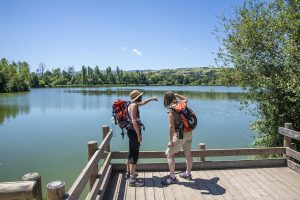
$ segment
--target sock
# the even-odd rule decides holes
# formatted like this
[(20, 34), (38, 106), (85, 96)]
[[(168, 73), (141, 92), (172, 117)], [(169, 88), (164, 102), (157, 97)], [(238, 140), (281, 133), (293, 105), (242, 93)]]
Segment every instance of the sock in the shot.
[(191, 172), (187, 170), (185, 173), (185, 174), (189, 176), (190, 174), (191, 176)]
[(175, 174), (170, 174), (170, 177), (175, 178)]
[(132, 175), (130, 175), (130, 179), (134, 180), (136, 178)]

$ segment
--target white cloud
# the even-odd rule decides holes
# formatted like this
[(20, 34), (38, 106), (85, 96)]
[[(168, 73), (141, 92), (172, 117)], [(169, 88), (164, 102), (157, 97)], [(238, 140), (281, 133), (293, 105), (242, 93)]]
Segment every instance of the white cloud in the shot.
[(142, 54), (142, 52), (137, 49), (132, 49), (132, 52), (139, 56), (143, 55)]

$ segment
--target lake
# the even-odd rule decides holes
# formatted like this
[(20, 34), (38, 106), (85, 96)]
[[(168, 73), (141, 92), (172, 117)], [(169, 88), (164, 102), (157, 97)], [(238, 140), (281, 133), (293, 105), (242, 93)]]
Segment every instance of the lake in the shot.
[[(111, 150), (128, 150), (127, 136), (122, 140), (120, 128), (112, 125), (111, 119), (112, 115), (111, 104), (119, 98), (129, 100), (130, 91), (136, 88), (128, 87), (113, 87), (111, 88), (59, 88), (33, 89), (29, 92), (10, 94), (0, 94), (0, 181), (11, 181), (20, 180), (25, 173), (36, 171), (42, 176), (43, 189), (45, 190), (47, 183), (54, 180), (65, 180), (67, 190), (71, 186), (87, 162), (87, 142), (96, 139), (100, 145), (102, 137), (101, 126), (107, 124), (115, 131), (111, 143)], [(168, 139), (168, 127), (166, 110), (163, 105), (163, 94), (167, 91), (173, 90), (180, 94), (185, 95), (189, 100), (188, 104), (198, 116), (198, 125), (193, 134), (192, 149), (197, 149), (200, 142), (206, 143), (206, 148), (227, 148), (250, 147), (254, 139), (254, 133), (249, 129), (249, 125), (255, 118), (249, 115), (245, 111), (240, 109), (240, 100), (243, 94), (241, 89), (237, 87), (205, 86), (172, 86), (168, 87), (161, 86), (157, 87), (136, 87), (145, 91), (143, 99), (156, 95), (160, 101), (150, 103), (140, 108), (142, 120), (146, 128), (143, 134), (143, 142), (140, 150), (165, 150)]]

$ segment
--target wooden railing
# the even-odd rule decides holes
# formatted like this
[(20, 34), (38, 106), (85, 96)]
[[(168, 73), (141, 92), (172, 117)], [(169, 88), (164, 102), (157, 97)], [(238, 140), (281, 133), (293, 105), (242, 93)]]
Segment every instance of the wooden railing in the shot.
[(1, 200), (22, 199), (31, 199), (42, 200), (42, 192), (41, 181), (41, 177), (38, 173), (35, 172), (26, 174), (22, 177), (22, 181), (10, 182), (1, 182), (0, 185), (0, 198)]
[(300, 141), (300, 132), (293, 130), (293, 127), (291, 123), (285, 123), (285, 126), (283, 127), (279, 127), (279, 134), (283, 135), (284, 137), (284, 142), (283, 146), (286, 147), (286, 153), (284, 157), (287, 157), (287, 166), (297, 172), (300, 173), (300, 165), (298, 164), (300, 161), (300, 152), (294, 151), (296, 150), (291, 149), (292, 139), (294, 139)]
[[(286, 165), (286, 159), (282, 158), (262, 159), (246, 159), (242, 160), (220, 161), (201, 161), (201, 158), (210, 157), (236, 156), (261, 155), (270, 155), (277, 154), (282, 155), (286, 153), (286, 148), (282, 147), (274, 147), (270, 148), (248, 148), (226, 149), (193, 150), (191, 151), (193, 159), (198, 157), (199, 161), (193, 161), (193, 169), (217, 169), (234, 168), (257, 167), (282, 166)], [(147, 171), (151, 171), (168, 170), (168, 164), (164, 162), (162, 163), (152, 163), (141, 163), (137, 166), (139, 170)], [(164, 151), (141, 151), (138, 157), (142, 159), (149, 158), (165, 158), (166, 156)], [(127, 152), (122, 152), (112, 152), (112, 159), (125, 159), (127, 155)], [(119, 164), (113, 164), (113, 170), (120, 171), (124, 171), (126, 166), (121, 163)], [(176, 170), (184, 170), (186, 167), (186, 163), (176, 163)], [(176, 158), (184, 157), (184, 154), (181, 150), (176, 156)]]
[[(255, 148), (214, 149), (206, 149), (204, 143), (199, 144), (199, 150), (192, 150), (191, 152), (194, 159), (193, 166), (193, 170), (202, 169), (214, 169), (237, 168), (262, 167), (287, 166), (300, 174), (300, 165), (298, 164), (300, 160), (300, 153), (290, 148), (292, 139), (300, 140), (300, 132), (292, 130), (292, 124), (286, 123), (284, 127), (279, 127), (279, 134), (284, 135), (284, 142), (283, 147)], [(88, 182), (90, 190), (85, 200), (98, 199), (103, 199), (111, 176), (112, 171), (124, 171), (127, 166), (123, 163), (111, 163), (111, 159), (126, 159), (128, 151), (110, 151), (110, 141), (112, 137), (112, 133), (107, 125), (102, 127), (103, 139), (99, 147), (96, 141), (92, 141), (88, 142), (88, 162), (71, 187), (66, 193), (65, 188), (65, 183), (62, 181), (54, 181), (47, 184), (47, 199), (52, 200), (59, 200), (63, 199), (72, 200), (79, 199)], [(11, 199), (42, 199), (41, 186), (41, 180), (39, 175), (35, 177), (24, 178), (22, 182), (14, 182), (0, 183), (0, 199), (6, 200)], [(275, 155), (279, 155), (279, 158), (271, 158), (230, 160), (222, 161), (206, 161), (207, 157), (245, 156), (262, 155)], [(159, 171), (168, 170), (168, 166), (166, 162), (153, 162), (149, 163), (140, 163), (137, 170), (144, 171)], [(141, 151), (139, 155), (140, 159), (159, 158), (165, 158), (165, 151)], [(176, 170), (184, 170), (186, 167), (186, 163), (176, 163)], [(175, 157), (184, 157), (184, 154), (181, 150)], [(98, 171), (98, 164), (101, 159), (105, 160)]]
[[(97, 150), (93, 153), (91, 158), (74, 183), (70, 189), (65, 195), (65, 199), (70, 200), (79, 199), (80, 196), (86, 184), (90, 179), (90, 184), (91, 190), (88, 195), (86, 199), (96, 199), (97, 195), (99, 198), (103, 197), (106, 188), (109, 181), (112, 170), (111, 163), (111, 153), (105, 150), (109, 150), (110, 145), (110, 141), (112, 137), (112, 133), (106, 125), (103, 129), (103, 134), (104, 138), (102, 142), (99, 146)], [(108, 152), (104, 163), (100, 169), (99, 173), (95, 174), (95, 169), (97, 169), (98, 164), (100, 160), (103, 156), (105, 151)], [(99, 189), (100, 187), (100, 191), (98, 191)], [(90, 144), (92, 143), (87, 143)]]

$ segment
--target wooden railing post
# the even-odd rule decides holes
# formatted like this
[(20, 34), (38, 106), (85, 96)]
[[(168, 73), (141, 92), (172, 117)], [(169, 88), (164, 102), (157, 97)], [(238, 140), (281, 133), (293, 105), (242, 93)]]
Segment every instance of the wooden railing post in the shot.
[(22, 177), (22, 181), (34, 181), (36, 182), (35, 187), (34, 195), (35, 195), (36, 200), (41, 200), (43, 199), (42, 192), (41, 176), (36, 172), (33, 172), (31, 173), (26, 174)]
[(60, 200), (64, 198), (65, 194), (65, 183), (61, 181), (54, 181), (47, 184), (47, 200)]
[[(97, 141), (90, 141), (87, 143), (88, 147), (88, 161), (90, 160), (96, 151), (98, 147), (98, 145)], [(95, 167), (92, 170), (92, 172), (89, 180), (90, 190), (92, 190), (93, 186), (93, 185), (95, 182), (97, 177), (98, 171), (98, 162)]]
[[(290, 149), (291, 145), (291, 138), (287, 136), (284, 135), (283, 147), (289, 147)], [(292, 124), (293, 123), (285, 123), (284, 126), (285, 128), (293, 130), (291, 129), (293, 129)], [(282, 156), (285, 158), (287, 158), (287, 155), (285, 154)]]
[[(203, 150), (205, 150), (205, 143), (200, 143), (199, 146), (200, 151)], [(205, 161), (205, 156), (200, 156), (200, 160), (199, 158), (200, 161)]]
[[(108, 125), (104, 125), (103, 127), (102, 125), (102, 135), (103, 139), (106, 137), (109, 132), (109, 126)], [(105, 149), (105, 151), (110, 152), (110, 141)]]

